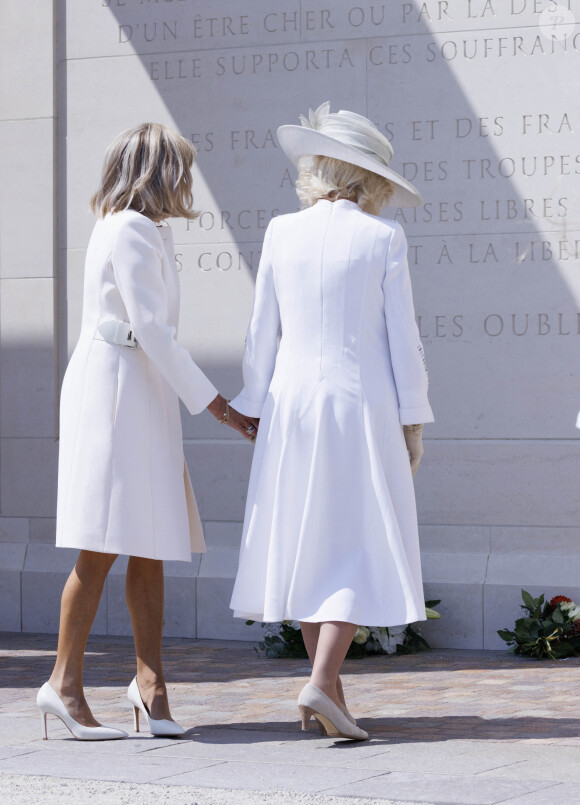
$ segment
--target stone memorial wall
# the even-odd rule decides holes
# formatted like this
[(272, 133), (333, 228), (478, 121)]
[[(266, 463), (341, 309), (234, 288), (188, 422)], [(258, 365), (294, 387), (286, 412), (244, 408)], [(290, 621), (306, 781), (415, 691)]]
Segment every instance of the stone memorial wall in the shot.
[[(425, 429), (425, 456), (416, 482), (427, 594), (440, 599), (444, 619), (423, 629), (435, 646), (500, 648), (496, 632), (518, 612), (520, 588), (580, 596), (579, 448), (574, 424), (580, 404), (580, 192), (580, 110), (575, 79), (580, 62), (579, 0), (440, 0), (405, 2), (218, 0), (74, 0), (49, 3), (3, 0), (0, 5), (11, 26), (4, 27), (2, 143), (12, 156), (3, 166), (0, 234), (2, 367), (1, 371), (0, 628), (55, 631), (61, 586), (75, 554), (53, 549), (58, 387), (79, 331), (84, 253), (94, 222), (87, 203), (97, 183), (105, 147), (118, 132), (145, 119), (171, 124), (194, 142), (199, 152), (193, 180), (199, 219), (173, 225), (182, 289), (181, 340), (224, 394), (235, 395), (241, 383), (240, 363), (263, 236), (271, 216), (296, 210), (295, 172), (277, 145), (275, 129), (324, 102), (369, 116), (394, 145), (394, 168), (419, 187), (425, 202), (415, 210), (389, 209), (407, 233), (418, 323), (425, 348), (436, 422)], [(185, 450), (206, 531), (209, 552), (188, 566), (168, 563), (167, 635), (255, 638), (257, 631), (232, 620), (228, 606), (235, 570), (252, 448), (205, 415), (183, 415)], [(130, 629), (123, 601), (123, 561), (118, 560), (94, 629), (122, 635)]]

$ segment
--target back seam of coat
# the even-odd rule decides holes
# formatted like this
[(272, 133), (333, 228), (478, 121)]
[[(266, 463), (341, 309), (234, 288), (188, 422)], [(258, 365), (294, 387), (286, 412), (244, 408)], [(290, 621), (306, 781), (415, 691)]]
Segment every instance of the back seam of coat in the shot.
[(327, 234), (330, 227), (330, 223), (332, 215), (333, 208), (331, 207), (326, 221), (324, 234), (321, 247), (320, 274), (321, 302), (320, 338), (320, 360), (319, 371), (322, 375), (323, 359), (323, 351), (324, 319), (324, 284), (323, 280), (324, 276), (324, 255), (325, 251)]

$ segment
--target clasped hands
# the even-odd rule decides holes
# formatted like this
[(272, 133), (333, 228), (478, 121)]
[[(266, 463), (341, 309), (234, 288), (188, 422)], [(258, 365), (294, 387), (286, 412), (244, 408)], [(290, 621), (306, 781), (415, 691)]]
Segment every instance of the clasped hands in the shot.
[[(228, 401), (219, 393), (214, 400), (208, 405), (208, 410), (222, 424), (227, 424), (251, 442), (255, 441), (259, 425), (259, 419), (243, 415), (230, 406)], [(413, 425), (404, 425), (403, 429), (406, 446), (409, 453), (412, 475), (414, 476), (418, 470), (424, 450), (423, 449), (422, 439), (423, 423)]]
[(224, 398), (220, 393), (216, 397), (207, 407), (210, 412), (221, 424), (225, 424), (242, 434), (242, 436), (252, 442), (254, 441), (257, 435), (259, 423), (259, 419), (245, 416), (237, 411), (229, 405), (229, 401)]

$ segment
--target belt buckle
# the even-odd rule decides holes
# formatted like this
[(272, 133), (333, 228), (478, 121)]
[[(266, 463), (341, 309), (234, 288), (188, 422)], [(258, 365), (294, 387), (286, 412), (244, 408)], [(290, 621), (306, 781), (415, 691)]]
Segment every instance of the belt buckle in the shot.
[(130, 328), (126, 337), (126, 343), (124, 343), (124, 347), (125, 346), (132, 349), (136, 349), (138, 345), (138, 344), (137, 340), (133, 337), (133, 332)]

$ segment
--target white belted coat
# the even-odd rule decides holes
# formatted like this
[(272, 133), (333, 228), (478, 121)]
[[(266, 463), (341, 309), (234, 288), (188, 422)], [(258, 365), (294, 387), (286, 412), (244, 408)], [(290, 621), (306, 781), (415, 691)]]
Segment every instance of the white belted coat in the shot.
[(393, 626), (425, 618), (414, 489), (402, 426), (434, 420), (427, 397), (427, 375), (413, 306), (405, 237), (401, 225), (366, 214), (353, 202), (321, 200), (307, 210), (273, 219), (266, 233), (243, 365), (244, 389), (230, 404), (248, 416), (261, 417), (249, 487), (239, 567), (231, 604), (236, 616), (271, 622), (289, 619), (313, 622), (340, 621), (376, 626)]
[[(142, 214), (130, 210), (106, 216), (96, 224), (87, 250), (81, 334), (64, 377), (61, 399), (57, 523), (57, 546), (159, 559), (191, 561), (191, 553), (206, 550), (200, 520), (184, 457), (178, 396), (193, 415), (202, 411), (218, 392), (195, 363), (186, 349), (177, 342), (180, 291), (171, 230), (168, 226), (158, 227)], [(128, 321), (140, 345), (135, 349), (102, 340), (97, 327), (106, 320)]]

